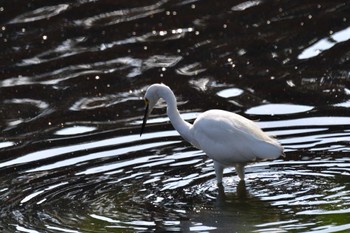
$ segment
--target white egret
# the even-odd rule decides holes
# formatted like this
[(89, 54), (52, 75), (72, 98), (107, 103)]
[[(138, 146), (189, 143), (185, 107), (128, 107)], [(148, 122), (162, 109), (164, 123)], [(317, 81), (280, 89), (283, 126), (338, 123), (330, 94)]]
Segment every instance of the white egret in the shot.
[(164, 99), (167, 104), (167, 113), (174, 128), (179, 132), (181, 136), (195, 147), (204, 151), (208, 157), (214, 161), (214, 167), (218, 185), (222, 184), (223, 171), (225, 167), (234, 166), (240, 179), (244, 181), (244, 166), (249, 162), (268, 159), (275, 159), (283, 155), (283, 148), (277, 140), (264, 133), (256, 123), (244, 117), (237, 114), (222, 110), (209, 110), (199, 115), (192, 125), (182, 119), (177, 108), (176, 99), (172, 90), (167, 86), (163, 84), (152, 84), (147, 90), (144, 97), (146, 108), (140, 135), (141, 137), (149, 115), (160, 98)]

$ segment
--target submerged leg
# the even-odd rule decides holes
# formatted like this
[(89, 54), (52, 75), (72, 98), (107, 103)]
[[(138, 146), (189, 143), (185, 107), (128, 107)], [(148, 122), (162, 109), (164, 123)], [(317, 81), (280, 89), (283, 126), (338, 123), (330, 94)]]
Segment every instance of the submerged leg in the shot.
[(237, 186), (237, 196), (240, 198), (246, 198), (247, 196), (247, 192), (245, 182), (244, 180), (240, 180)]
[(216, 173), (217, 183), (218, 185), (222, 185), (223, 172), (224, 168), (223, 166), (218, 163), (219, 162), (214, 161), (215, 175)]
[(244, 180), (245, 175), (244, 172), (244, 166), (246, 165), (239, 163), (235, 165), (236, 172), (241, 180)]

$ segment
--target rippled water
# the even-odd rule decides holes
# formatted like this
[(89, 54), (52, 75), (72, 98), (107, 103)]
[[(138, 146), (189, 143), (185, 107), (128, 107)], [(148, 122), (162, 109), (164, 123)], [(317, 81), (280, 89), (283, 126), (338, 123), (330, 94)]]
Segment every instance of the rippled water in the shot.
[[(0, 230), (5, 232), (235, 232), (350, 232), (350, 88), (350, 39), (349, 22), (350, 4), (345, 1), (266, 1), (262, 0), (242, 1), (129, 1), (77, 0), (56, 2), (44, 1), (4, 1), (0, 3), (0, 91), (1, 95), (0, 178)], [(155, 110), (143, 135), (139, 136), (144, 104), (142, 100), (146, 86), (156, 82), (164, 82), (172, 88), (177, 96), (180, 112), (185, 119), (192, 122), (198, 114), (213, 107), (239, 113), (256, 121), (268, 133), (276, 136), (285, 147), (286, 159), (248, 164), (245, 183), (239, 182), (234, 169), (225, 169), (224, 190), (217, 188), (212, 161), (182, 139), (169, 123), (162, 104)]]

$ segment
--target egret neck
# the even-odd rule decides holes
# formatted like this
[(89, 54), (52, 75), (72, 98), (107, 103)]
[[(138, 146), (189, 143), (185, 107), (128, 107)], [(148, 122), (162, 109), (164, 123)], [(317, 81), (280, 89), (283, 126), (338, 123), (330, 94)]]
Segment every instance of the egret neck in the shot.
[(163, 87), (159, 89), (158, 94), (160, 98), (164, 99), (167, 104), (167, 113), (170, 120), (173, 126), (180, 134), (183, 138), (191, 143), (191, 144), (196, 145), (196, 143), (194, 142), (191, 130), (192, 125), (182, 119), (177, 108), (177, 105), (175, 96), (173, 92), (170, 88), (166, 86), (161, 86)]

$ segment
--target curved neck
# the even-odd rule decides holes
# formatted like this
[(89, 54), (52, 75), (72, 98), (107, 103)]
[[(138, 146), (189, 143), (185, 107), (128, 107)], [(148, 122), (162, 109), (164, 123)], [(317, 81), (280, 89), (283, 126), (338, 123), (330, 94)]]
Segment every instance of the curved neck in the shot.
[(173, 126), (180, 134), (184, 139), (190, 142), (192, 142), (192, 137), (190, 132), (191, 124), (187, 122), (182, 119), (177, 108), (176, 98), (175, 98), (174, 94), (170, 88), (166, 86), (163, 87), (165, 88), (161, 88), (159, 92), (159, 97), (160, 97), (166, 101), (167, 105), (167, 114)]

